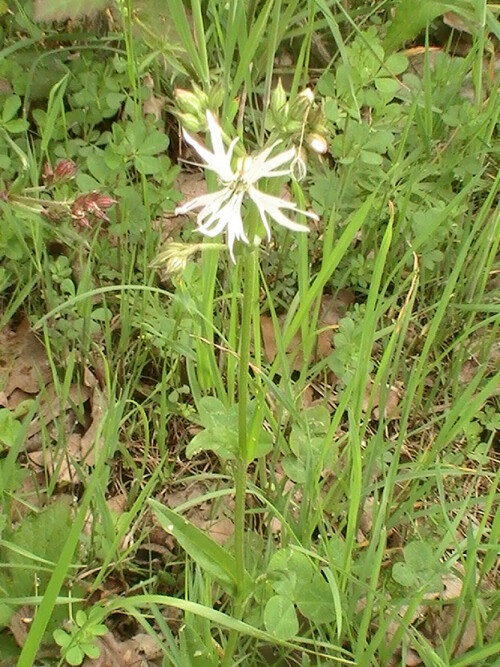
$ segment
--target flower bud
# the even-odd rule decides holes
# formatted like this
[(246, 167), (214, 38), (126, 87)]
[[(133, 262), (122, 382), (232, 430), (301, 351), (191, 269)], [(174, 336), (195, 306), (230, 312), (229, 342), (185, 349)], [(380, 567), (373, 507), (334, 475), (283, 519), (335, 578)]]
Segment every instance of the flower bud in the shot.
[(271, 95), (270, 108), (272, 113), (279, 117), (286, 113), (287, 95), (280, 78), (276, 86)]
[(325, 137), (317, 133), (313, 133), (306, 136), (306, 141), (311, 150), (318, 154), (323, 155), (327, 153), (328, 149), (328, 143)]
[(206, 128), (206, 118), (198, 118), (198, 117), (188, 113), (178, 113), (177, 116), (179, 121), (183, 128), (191, 132), (196, 133), (203, 132)]
[(181, 113), (186, 114), (190, 114), (196, 117), (204, 118), (205, 112), (208, 106), (208, 97), (201, 89), (194, 85), (194, 91), (177, 88), (174, 92), (177, 105)]
[(312, 90), (307, 88), (297, 96), (290, 105), (290, 118), (297, 121), (303, 121), (306, 115), (311, 108), (314, 101), (314, 94)]
[(66, 159), (62, 159), (57, 162), (54, 169), (53, 176), (53, 180), (58, 183), (69, 180), (75, 176), (77, 170), (77, 166), (72, 160)]
[(157, 255), (157, 256), (150, 265), (153, 268), (159, 268), (168, 274), (179, 274), (184, 270), (190, 257), (200, 248), (199, 244), (188, 244), (177, 242), (169, 242), (165, 247), (164, 251)]

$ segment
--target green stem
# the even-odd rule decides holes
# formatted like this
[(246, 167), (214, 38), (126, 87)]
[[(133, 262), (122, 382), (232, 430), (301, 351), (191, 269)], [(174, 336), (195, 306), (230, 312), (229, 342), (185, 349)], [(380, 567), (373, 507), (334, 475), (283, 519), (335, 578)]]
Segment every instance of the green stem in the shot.
[[(234, 616), (237, 620), (242, 618), (246, 594), (245, 585), (245, 508), (247, 481), (248, 457), (248, 422), (247, 418), (249, 401), (250, 367), (250, 357), (252, 334), (252, 316), (255, 300), (258, 296), (256, 291), (257, 281), (258, 252), (253, 248), (246, 256), (244, 265), (243, 286), (243, 298), (241, 324), (240, 353), (238, 387), (238, 454), (234, 479), (235, 487), (234, 531), (235, 569), (239, 587), (235, 599)], [(231, 631), (229, 636), (222, 667), (228, 667), (233, 664), (232, 659), (236, 646), (238, 635), (236, 631)], [(255, 223), (250, 225), (249, 240), (254, 238)]]

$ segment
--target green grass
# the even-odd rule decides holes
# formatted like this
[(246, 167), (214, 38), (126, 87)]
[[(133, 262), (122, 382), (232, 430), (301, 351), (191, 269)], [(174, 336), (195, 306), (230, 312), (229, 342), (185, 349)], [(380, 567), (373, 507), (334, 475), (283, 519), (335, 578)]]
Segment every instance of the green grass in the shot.
[[(417, 663), (431, 667), (494, 666), (500, 652), (498, 564), (500, 258), (498, 80), (488, 60), (498, 47), (494, 3), (462, 1), (455, 10), (472, 30), (468, 36), (446, 28), (439, 3), (313, 2), (308, 0), (117, 3), (106, 13), (76, 19), (72, 25), (35, 22), (29, 3), (18, 1), (0, 9), (0, 78), (10, 89), (0, 94), (0, 248), (1, 365), (0, 384), (0, 654), (6, 665), (61, 665), (72, 658), (53, 638), (70, 636), (74, 647), (100, 646), (100, 623), (105, 623), (123, 651), (139, 632), (150, 636), (158, 650), (155, 664), (171, 667), (352, 664), (361, 667)], [(270, 179), (257, 187), (278, 196), (285, 181), (297, 206), (321, 215), (305, 235), (272, 226), (272, 243), (253, 248), (237, 242), (234, 265), (221, 238), (202, 238), (193, 218), (175, 219), (173, 210), (184, 199), (177, 176), (198, 172), (178, 130), (181, 124), (204, 140), (206, 106), (217, 116), (228, 142), (236, 135), (235, 160), (280, 140), (276, 153), (296, 144), (308, 166), (305, 180)], [(46, 373), (40, 390), (25, 391), (16, 403), (9, 382), (18, 367), (16, 342), (27, 325), (43, 344)], [(62, 158), (79, 166), (72, 180), (47, 178), (46, 162), (54, 168)], [(12, 639), (13, 613), (30, 618), (21, 647)], [(183, 271), (169, 275), (157, 257), (167, 248), (182, 263)], [(96, 191), (115, 200), (96, 209), (77, 197)], [(328, 154), (319, 157), (307, 149), (314, 134), (328, 140)], [(264, 236), (252, 207), (244, 209), (246, 229)], [(22, 532), (32, 525), (53, 541), (31, 543)], [(22, 348), (29, 375), (36, 383), (30, 348)], [(82, 439), (93, 447), (86, 460), (74, 444)], [(35, 418), (40, 420), (38, 447), (30, 436)], [(221, 187), (214, 174), (207, 172), (208, 191)], [(301, 93), (307, 84), (316, 92), (313, 105)], [(263, 318), (270, 318), (272, 333), (261, 334)], [(77, 202), (90, 224), (82, 227)], [(72, 516), (59, 526), (58, 511)], [(39, 462), (25, 448), (41, 450)], [(270, 340), (277, 353), (268, 359)]]

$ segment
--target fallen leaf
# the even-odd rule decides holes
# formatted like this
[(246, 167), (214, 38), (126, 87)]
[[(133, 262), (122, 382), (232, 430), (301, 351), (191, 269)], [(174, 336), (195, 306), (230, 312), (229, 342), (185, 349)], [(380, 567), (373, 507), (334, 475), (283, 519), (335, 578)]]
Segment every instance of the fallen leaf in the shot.
[(83, 667), (147, 667), (148, 662), (139, 655), (135, 642), (131, 639), (123, 641), (114, 637), (113, 633), (109, 632), (101, 637), (97, 637), (95, 641), (99, 648), (100, 654), (98, 658), (93, 660), (87, 657), (83, 663)]
[(212, 539), (217, 543), (221, 545), (225, 544), (234, 532), (234, 525), (232, 520), (223, 516), (215, 520), (207, 522), (205, 527)]
[(15, 389), (19, 389), (28, 394), (36, 394), (42, 388), (52, 382), (52, 373), (45, 349), (43, 345), (31, 330), (27, 319), (23, 319), (18, 328), (14, 331), (6, 326), (0, 333), (0, 385), (4, 394), (8, 399)]
[(9, 622), (9, 629), (19, 647), (23, 647), (34, 616), (34, 608), (30, 606), (24, 606), (15, 611)]

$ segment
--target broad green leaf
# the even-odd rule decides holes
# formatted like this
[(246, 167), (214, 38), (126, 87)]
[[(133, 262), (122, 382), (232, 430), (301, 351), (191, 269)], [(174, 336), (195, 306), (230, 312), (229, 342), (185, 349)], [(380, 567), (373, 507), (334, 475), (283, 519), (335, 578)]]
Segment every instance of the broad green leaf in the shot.
[(65, 542), (71, 525), (70, 508), (67, 500), (58, 500), (36, 515), (25, 518), (17, 530), (13, 531), (6, 531), (0, 544), (0, 561), (5, 565), (0, 571), (0, 589), (2, 596), (17, 597), (29, 596), (35, 594), (34, 583), (35, 576), (38, 580), (38, 591), (43, 593), (51, 574), (53, 567)]
[(8, 447), (12, 447), (16, 441), (22, 429), (22, 425), (12, 414), (7, 408), (0, 408), (0, 444), (6, 445)]
[(100, 657), (99, 656), (100, 654), (100, 650), (99, 646), (93, 643), (86, 643), (82, 645), (82, 648), (86, 656), (88, 656), (90, 659), (95, 660)]
[(400, 83), (395, 79), (387, 77), (382, 77), (380, 78), (376, 78), (374, 82), (375, 86), (379, 91), (385, 95), (389, 95), (393, 96), (397, 93), (400, 88)]
[(362, 162), (366, 164), (376, 166), (382, 164), (382, 158), (380, 154), (370, 151), (365, 150), (361, 150), (360, 155)]
[(217, 667), (220, 663), (211, 643), (204, 642), (198, 632), (192, 628), (189, 624), (182, 626), (179, 632), (179, 641), (182, 658), (181, 663), (183, 667)]
[(390, 73), (394, 75), (398, 75), (402, 73), (407, 69), (409, 62), (407, 57), (402, 53), (394, 53), (387, 58), (384, 63), (384, 69), (387, 69)]
[(185, 518), (154, 500), (149, 500), (156, 517), (165, 531), (174, 536), (182, 547), (196, 563), (210, 574), (230, 595), (234, 595), (238, 589), (250, 590), (251, 580), (247, 573), (244, 582), (237, 581), (234, 557), (202, 531)]
[(71, 636), (65, 631), (59, 628), (53, 631), (53, 636), (54, 640), (59, 647), (65, 648), (70, 644), (71, 640)]
[(264, 621), (266, 629), (273, 636), (283, 641), (286, 641), (297, 634), (299, 630), (299, 626), (297, 616), (294, 605), (291, 599), (282, 595), (275, 595), (267, 603), (264, 612)]
[(444, 13), (449, 9), (453, 9), (450, 4), (439, 0), (403, 0), (397, 6), (394, 18), (388, 29), (384, 44), (384, 51), (392, 51), (405, 42), (414, 38), (426, 27), (428, 23)]
[(320, 572), (317, 569), (313, 574), (312, 579), (303, 579), (298, 581), (295, 592), (295, 601), (300, 611), (303, 615), (316, 623), (330, 623), (334, 621), (336, 616), (334, 602), (330, 586)]
[(5, 124), (12, 120), (15, 116), (17, 112), (21, 105), (21, 98), (17, 95), (9, 95), (3, 103), (2, 122)]
[(158, 158), (150, 155), (137, 154), (134, 159), (134, 165), (138, 172), (146, 175), (150, 175), (158, 172), (161, 167), (161, 163)]
[(107, 7), (111, 4), (111, 0), (35, 0), (34, 5), (34, 17), (35, 21), (59, 21), (69, 19), (74, 19), (90, 15)]
[(155, 155), (166, 150), (169, 144), (169, 140), (166, 134), (158, 131), (155, 131), (147, 135), (143, 143), (140, 147), (140, 152), (143, 156), (150, 155)]
[(81, 648), (75, 645), (68, 649), (64, 656), (67, 663), (72, 666), (76, 666), (81, 665), (85, 656)]
[(404, 558), (408, 566), (416, 573), (427, 570), (434, 567), (436, 560), (431, 546), (428, 542), (413, 541), (406, 545), (403, 550)]
[(407, 564), (402, 562), (398, 562), (393, 565), (392, 570), (392, 577), (394, 581), (404, 587), (408, 588), (417, 585), (417, 577), (411, 568)]
[[(218, 398), (211, 397), (203, 397), (198, 402), (199, 421), (206, 428), (193, 438), (186, 448), (186, 455), (190, 458), (203, 450), (211, 450), (224, 460), (234, 459), (237, 455), (238, 448), (239, 417), (237, 404), (227, 409)], [(264, 456), (271, 451), (273, 444), (273, 435), (260, 428), (256, 441), (252, 443), (251, 451), (254, 459)], [(247, 427), (250, 434), (253, 418), (256, 411), (256, 402), (252, 401), (248, 406), (247, 415)]]
[(228, 438), (219, 439), (214, 436), (214, 432), (210, 429), (205, 429), (196, 435), (189, 443), (186, 448), (186, 457), (190, 459), (202, 451), (212, 451), (224, 461), (236, 459), (237, 451), (237, 438), (233, 436), (232, 441)]
[(304, 462), (294, 456), (290, 455), (282, 458), (282, 464), (283, 470), (287, 477), (293, 481), (300, 484), (305, 484), (307, 477), (307, 471), (304, 465)]

